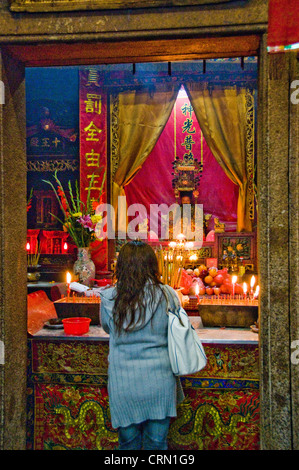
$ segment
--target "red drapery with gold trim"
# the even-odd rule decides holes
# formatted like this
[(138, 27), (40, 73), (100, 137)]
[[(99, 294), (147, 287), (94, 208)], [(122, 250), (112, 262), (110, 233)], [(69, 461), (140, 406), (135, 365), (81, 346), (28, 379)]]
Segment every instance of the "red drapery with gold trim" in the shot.
[[(193, 142), (191, 150), (195, 157), (199, 160), (203, 159), (203, 170), (199, 188), (198, 203), (203, 204), (204, 213), (213, 215), (208, 228), (213, 229), (213, 218), (218, 217), (220, 221), (226, 222), (229, 229), (235, 230), (237, 217), (238, 187), (228, 178), (216, 160), (203, 137), (194, 113), (190, 116), (181, 111), (191, 105), (188, 97), (179, 95), (176, 101), (175, 106), (167, 123), (157, 143), (140, 170), (129, 184), (125, 186), (125, 190), (128, 206), (135, 203), (143, 204), (146, 208), (148, 216), (150, 213), (150, 204), (160, 204), (164, 203), (170, 205), (176, 202), (172, 182), (172, 164), (177, 154), (182, 160), (184, 153), (191, 151), (186, 147), (186, 137), (193, 137), (187, 140)], [(188, 119), (193, 121), (189, 129), (190, 133), (186, 132), (186, 124)], [(152, 227), (156, 234), (159, 235), (159, 227)]]

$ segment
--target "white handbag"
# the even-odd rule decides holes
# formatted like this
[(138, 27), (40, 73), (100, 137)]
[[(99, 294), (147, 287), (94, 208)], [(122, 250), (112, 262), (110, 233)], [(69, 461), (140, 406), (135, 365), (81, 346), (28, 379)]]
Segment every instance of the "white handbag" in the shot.
[[(199, 371), (205, 367), (207, 363), (207, 359), (202, 344), (185, 311), (181, 306), (178, 297), (174, 298), (166, 286), (163, 287), (167, 297), (167, 312), (169, 320), (168, 325), (168, 351), (172, 370), (175, 376), (180, 376), (193, 374)], [(171, 309), (168, 295), (171, 295), (175, 303), (175, 312)]]

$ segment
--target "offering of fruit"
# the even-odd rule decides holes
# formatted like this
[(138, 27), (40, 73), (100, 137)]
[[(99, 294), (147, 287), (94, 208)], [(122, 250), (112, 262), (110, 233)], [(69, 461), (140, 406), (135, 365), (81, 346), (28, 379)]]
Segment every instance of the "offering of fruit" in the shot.
[(206, 290), (206, 294), (209, 295), (213, 295), (214, 292), (212, 287), (207, 287)]
[(208, 270), (206, 266), (204, 265), (200, 265), (198, 269), (199, 272), (198, 275), (201, 279), (204, 279), (208, 274)]
[(198, 293), (200, 295), (204, 295), (206, 292), (206, 288), (203, 286), (199, 286)]
[(208, 272), (210, 276), (215, 277), (217, 275), (218, 269), (215, 267), (211, 267)]
[(193, 270), (195, 276), (198, 277), (199, 277), (200, 272), (198, 268), (195, 268), (194, 271)]
[(208, 275), (204, 278), (204, 282), (207, 284), (211, 284), (209, 283), (213, 282), (213, 280), (212, 276)]
[(220, 287), (215, 287), (214, 286), (213, 291), (215, 295), (220, 295), (221, 291), (220, 292)]
[(219, 286), (223, 283), (224, 279), (223, 275), (218, 273), (217, 274), (213, 279), (217, 286)]

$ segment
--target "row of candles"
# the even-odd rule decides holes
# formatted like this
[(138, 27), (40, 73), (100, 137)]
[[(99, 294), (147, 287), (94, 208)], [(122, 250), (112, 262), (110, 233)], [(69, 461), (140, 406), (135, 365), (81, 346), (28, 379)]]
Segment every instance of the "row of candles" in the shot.
[[(37, 252), (38, 250), (38, 243), (35, 244), (36, 248), (34, 253), (33, 250), (29, 242), (26, 243), (26, 249), (28, 257), (31, 254), (33, 254)], [(66, 241), (63, 246), (63, 252), (66, 253), (67, 253), (68, 249), (68, 245)]]
[(62, 298), (62, 301), (66, 302), (79, 303), (99, 303), (101, 302), (100, 297), (94, 294), (91, 295), (87, 297), (88, 296), (78, 296), (73, 292), (71, 295), (71, 291), (70, 286), (72, 278), (71, 279), (71, 275), (68, 271), (66, 275), (67, 292), (67, 296)]
[(62, 299), (58, 302), (69, 303), (67, 302), (74, 303), (94, 304), (96, 303), (99, 304), (101, 303), (101, 300), (99, 296), (97, 296), (94, 294), (90, 296), (79, 296), (77, 295), (73, 292), (72, 294), (68, 293), (68, 295), (61, 298)]
[(255, 276), (252, 276), (250, 282), (250, 292), (248, 292), (248, 287), (246, 282), (243, 283), (243, 295), (239, 294), (235, 295), (235, 285), (238, 279), (236, 275), (232, 276), (233, 293), (228, 295), (228, 294), (213, 295), (206, 298), (200, 298), (199, 293), (199, 287), (197, 284), (196, 291), (196, 295), (198, 302), (203, 303), (206, 301), (209, 303), (220, 302), (224, 301), (226, 303), (238, 303), (247, 304), (251, 303), (256, 302), (259, 295), (259, 285), (257, 285), (254, 292), (254, 288), (256, 281)]

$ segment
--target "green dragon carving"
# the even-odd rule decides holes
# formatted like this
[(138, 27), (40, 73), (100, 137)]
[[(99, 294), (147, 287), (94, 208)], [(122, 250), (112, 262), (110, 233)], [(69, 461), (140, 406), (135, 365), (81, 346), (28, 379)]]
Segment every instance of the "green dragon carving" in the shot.
[[(233, 436), (232, 445), (236, 443), (238, 436), (237, 424), (241, 422), (245, 423), (249, 421), (251, 417), (251, 413), (248, 412), (246, 415), (236, 414), (232, 415), (228, 423), (224, 423), (221, 418), (219, 411), (211, 404), (206, 404), (199, 406), (195, 412), (195, 415), (189, 403), (182, 403), (179, 407), (181, 414), (171, 425), (169, 433), (169, 439), (173, 442), (179, 445), (189, 445), (193, 442), (197, 442), (199, 450), (203, 450), (203, 439), (206, 435), (206, 432), (217, 438), (225, 434), (230, 434)], [(179, 430), (193, 419), (194, 421), (193, 428), (191, 432), (183, 434)], [(212, 417), (214, 425), (213, 427), (209, 426), (207, 420), (204, 425), (204, 417), (208, 414)]]
[[(55, 413), (63, 415), (65, 423), (65, 435), (67, 439), (71, 439), (71, 435), (69, 431), (71, 427), (78, 427), (82, 434), (86, 436), (89, 429), (96, 424), (95, 428), (96, 430), (96, 447), (98, 450), (102, 450), (101, 439), (104, 437), (108, 438), (110, 442), (118, 442), (118, 435), (117, 431), (109, 431), (105, 425), (105, 422), (103, 410), (100, 404), (93, 401), (85, 401), (81, 406), (78, 414), (76, 418), (72, 417), (69, 409), (65, 406), (60, 406), (55, 408)], [(91, 421), (90, 424), (86, 419), (86, 415), (91, 409), (95, 416), (95, 421)]]

